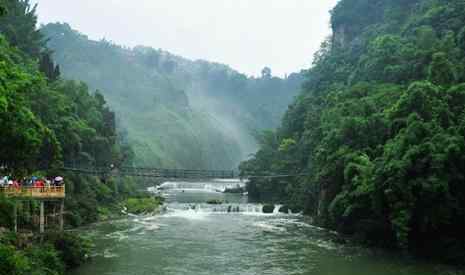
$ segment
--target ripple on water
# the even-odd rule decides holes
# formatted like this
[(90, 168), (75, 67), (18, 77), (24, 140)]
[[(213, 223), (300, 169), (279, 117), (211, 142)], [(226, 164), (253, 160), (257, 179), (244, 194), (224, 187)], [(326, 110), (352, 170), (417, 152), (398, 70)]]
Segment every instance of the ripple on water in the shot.
[(167, 213), (161, 216), (161, 217), (166, 218), (180, 218), (190, 220), (207, 220), (210, 213), (199, 210), (191, 210), (193, 209), (185, 210), (169, 209)]
[[(98, 256), (101, 261), (93, 261), (86, 267), (73, 274), (88, 275), (162, 274), (167, 275), (278, 275), (311, 275), (328, 274), (387, 275), (400, 274), (419, 275), (446, 274), (444, 273), (432, 273), (431, 267), (424, 271), (414, 266), (410, 267), (385, 257), (359, 252), (358, 248), (334, 243), (331, 232), (307, 223), (305, 218), (299, 215), (277, 213), (271, 214), (262, 214), (260, 205), (250, 204), (240, 196), (230, 204), (240, 208), (240, 212), (229, 213), (219, 206), (210, 206), (203, 203), (210, 197), (216, 199), (229, 200), (234, 197), (226, 197), (222, 194), (206, 195), (183, 192), (180, 199), (173, 195), (173, 202), (167, 202), (169, 208), (166, 213), (156, 216), (131, 216), (124, 220), (97, 225), (92, 235), (100, 249)], [(196, 210), (186, 208), (195, 205)]]
[(328, 250), (337, 250), (338, 248), (339, 247), (335, 244), (333, 242), (319, 239), (317, 240), (312, 241), (310, 242), (320, 248), (322, 248)]
[(102, 256), (105, 258), (115, 258), (119, 257), (119, 255), (115, 253), (114, 253), (109, 249), (105, 249)]
[(252, 224), (252, 225), (261, 229), (264, 231), (276, 233), (274, 232), (286, 232), (286, 228), (281, 227), (277, 226), (265, 221), (261, 221), (263, 222), (256, 222)]
[(110, 233), (106, 234), (105, 237), (109, 239), (114, 239), (120, 241), (127, 240), (129, 238), (128, 231), (129, 230), (126, 230), (122, 231), (117, 231)]

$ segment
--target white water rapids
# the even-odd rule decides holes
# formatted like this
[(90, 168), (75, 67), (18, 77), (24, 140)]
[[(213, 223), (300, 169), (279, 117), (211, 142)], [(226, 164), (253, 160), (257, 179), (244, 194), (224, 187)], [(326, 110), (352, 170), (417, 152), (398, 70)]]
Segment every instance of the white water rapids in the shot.
[[(229, 188), (235, 188), (244, 184), (237, 181), (214, 181), (202, 183), (182, 182), (169, 182), (150, 190), (166, 198), (165, 211), (159, 215), (138, 216), (130, 215), (124, 219), (98, 224), (82, 232), (96, 244), (93, 261), (70, 273), (72, 275), (260, 275), (387, 275), (407, 274), (412, 275), (425, 275), (442, 274), (433, 264), (422, 263), (383, 253), (375, 253), (371, 250), (354, 246), (337, 244), (333, 240), (335, 234), (309, 224), (309, 219), (300, 214), (280, 213), (280, 205), (275, 205), (273, 213), (263, 214), (262, 205), (249, 202), (248, 197), (243, 194), (227, 194), (219, 192)], [(206, 204), (211, 200), (222, 201), (224, 204)]]

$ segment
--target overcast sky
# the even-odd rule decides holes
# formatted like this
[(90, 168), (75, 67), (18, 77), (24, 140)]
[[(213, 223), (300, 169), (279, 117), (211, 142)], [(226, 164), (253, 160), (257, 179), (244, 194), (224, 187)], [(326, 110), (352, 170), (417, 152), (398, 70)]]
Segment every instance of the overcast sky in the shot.
[(330, 34), (329, 21), (329, 11), (339, 0), (127, 0), (32, 0), (38, 4), (39, 21), (43, 23), (54, 22), (67, 22), (74, 28), (94, 39), (104, 38), (118, 44), (129, 46), (143, 45), (161, 49), (192, 59), (203, 59), (227, 64), (239, 71), (251, 75), (259, 75), (261, 70), (265, 66), (271, 67), (273, 74), (281, 76), (310, 66), (313, 54), (318, 49), (321, 42)]

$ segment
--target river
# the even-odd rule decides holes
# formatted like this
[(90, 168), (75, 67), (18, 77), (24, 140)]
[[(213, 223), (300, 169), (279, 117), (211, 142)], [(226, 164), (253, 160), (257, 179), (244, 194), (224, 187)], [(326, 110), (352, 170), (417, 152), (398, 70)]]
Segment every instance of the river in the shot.
[[(154, 216), (130, 216), (124, 219), (97, 224), (83, 230), (82, 234), (91, 239), (96, 245), (92, 261), (80, 268), (71, 272), (70, 275), (236, 275), (284, 275), (288, 274), (303, 275), (418, 275), (455, 274), (435, 265), (421, 262), (382, 252), (351, 245), (341, 245), (333, 242), (334, 233), (312, 226), (306, 218), (298, 214), (262, 214), (260, 205), (248, 203), (247, 197), (240, 194), (223, 194), (216, 191), (232, 183), (218, 181), (206, 183), (165, 183), (163, 194), (166, 198), (166, 213)], [(229, 202), (223, 205), (208, 205), (204, 202), (210, 199), (219, 199)]]

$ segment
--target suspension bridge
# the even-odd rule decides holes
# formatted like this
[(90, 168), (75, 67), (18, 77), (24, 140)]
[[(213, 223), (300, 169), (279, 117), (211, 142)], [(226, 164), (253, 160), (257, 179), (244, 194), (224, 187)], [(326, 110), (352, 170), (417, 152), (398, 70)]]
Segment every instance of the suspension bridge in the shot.
[(234, 179), (239, 177), (239, 172), (232, 170), (200, 170), (178, 169), (163, 169), (159, 168), (137, 167), (72, 167), (66, 166), (59, 169), (62, 171), (80, 174), (84, 174), (104, 177), (111, 176), (119, 176), (142, 177), (147, 178), (170, 179), (190, 179), (194, 180), (209, 179)]
[(238, 179), (236, 178), (246, 179), (269, 178), (269, 179), (307, 176), (310, 174), (304, 173), (282, 174), (245, 175), (233, 170), (200, 170), (178, 169), (169, 169), (140, 167), (82, 167), (67, 166), (60, 168), (61, 171), (105, 177), (112, 176), (124, 176), (149, 178), (183, 180), (197, 180), (220, 179)]

